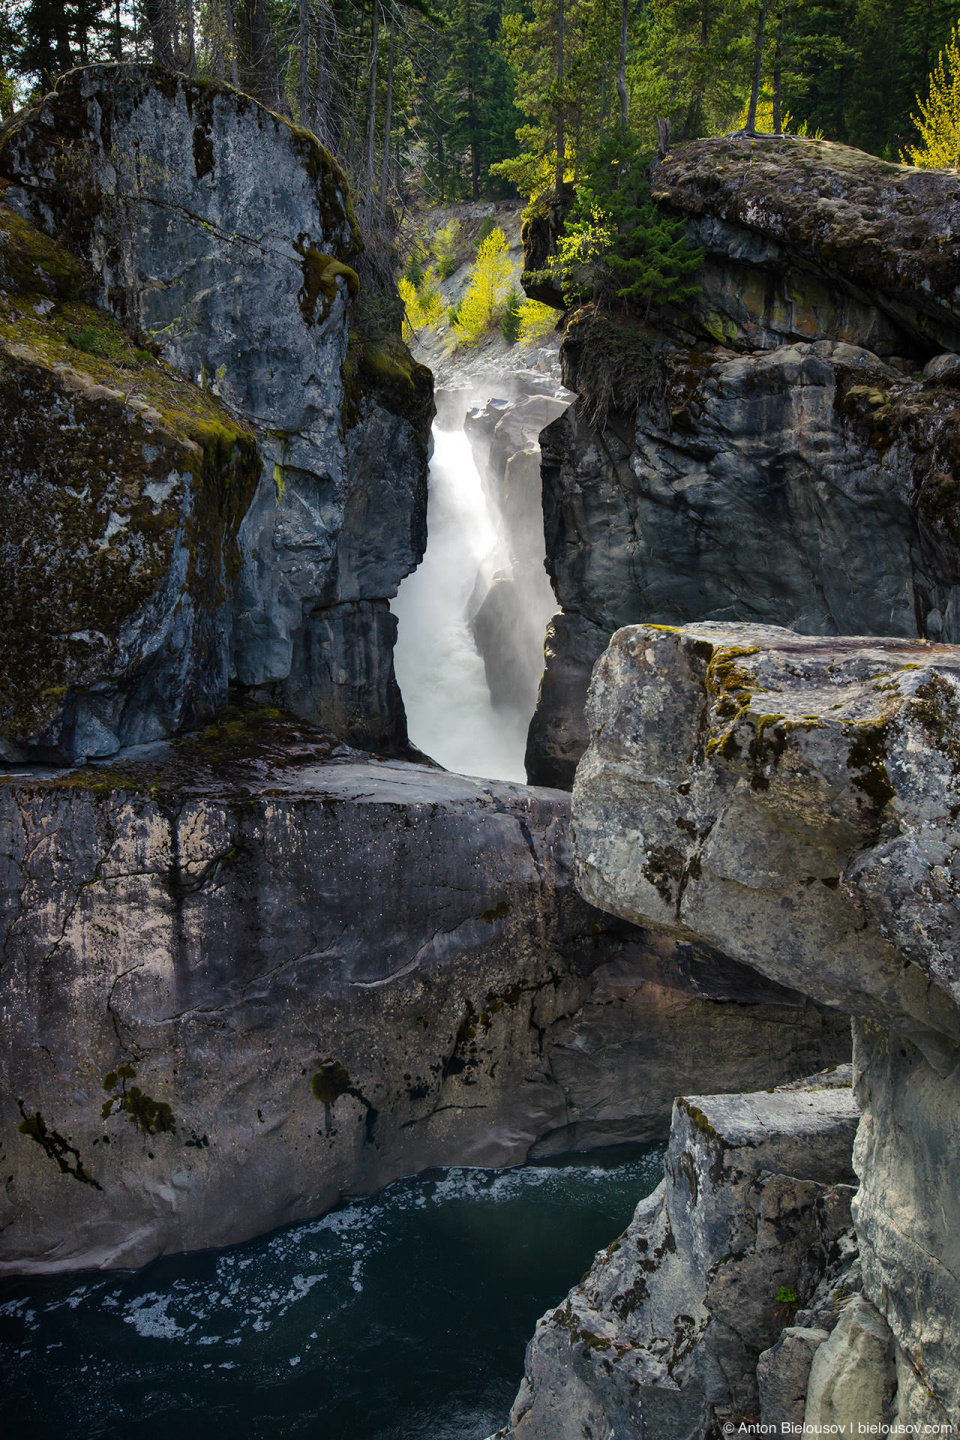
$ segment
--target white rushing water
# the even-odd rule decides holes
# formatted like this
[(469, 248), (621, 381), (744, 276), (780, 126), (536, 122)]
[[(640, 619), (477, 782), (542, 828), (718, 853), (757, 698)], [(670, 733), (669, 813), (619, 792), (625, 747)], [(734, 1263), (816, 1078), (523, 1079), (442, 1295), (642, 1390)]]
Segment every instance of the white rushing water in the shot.
[(465, 431), (434, 430), (435, 449), (429, 473), (428, 546), (422, 565), (404, 581), (391, 607), (400, 624), (394, 663), (406, 710), (410, 741), (449, 770), (486, 778), (525, 781), (524, 756), (528, 718), (492, 705), (483, 663), (469, 628), (468, 606), (481, 569), (488, 578), (507, 562)]

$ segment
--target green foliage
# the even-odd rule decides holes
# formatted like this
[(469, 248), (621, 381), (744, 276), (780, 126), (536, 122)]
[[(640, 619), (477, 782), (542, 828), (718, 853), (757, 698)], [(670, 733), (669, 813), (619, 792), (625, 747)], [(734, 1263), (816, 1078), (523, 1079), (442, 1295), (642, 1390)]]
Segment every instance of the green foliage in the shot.
[(456, 269), (458, 264), (457, 254), (460, 241), (461, 225), (457, 219), (453, 218), (447, 224), (436, 231), (433, 238), (432, 249), (441, 281), (450, 277)]
[(500, 327), (503, 338), (509, 344), (515, 344), (520, 338), (522, 326), (521, 316), (522, 308), (522, 296), (514, 285), (508, 295), (501, 318)]
[(653, 304), (677, 304), (695, 295), (699, 288), (691, 277), (703, 261), (703, 251), (689, 245), (682, 222), (663, 215), (652, 201), (645, 162), (634, 136), (617, 128), (588, 155), (573, 207), (559, 240), (553, 269), (568, 304), (591, 301), (619, 308), (643, 309), (645, 316)]
[(503, 231), (496, 227), (480, 245), (467, 289), (459, 304), (457, 318), (453, 325), (454, 339), (458, 346), (475, 347), (499, 319), (512, 268)]
[(796, 1306), (798, 1302), (798, 1298), (796, 1294), (790, 1287), (784, 1286), (780, 1286), (775, 1297), (778, 1304), (789, 1306)]
[(960, 167), (960, 43), (958, 28), (954, 27), (951, 37), (929, 78), (928, 99), (924, 100), (917, 96), (920, 115), (913, 120), (920, 135), (920, 145), (907, 147), (901, 158), (906, 162), (922, 168)]
[(176, 1129), (172, 1109), (169, 1103), (155, 1100), (135, 1085), (128, 1086), (127, 1082), (136, 1078), (136, 1069), (128, 1063), (123, 1063), (114, 1071), (108, 1072), (103, 1079), (103, 1090), (113, 1092), (101, 1108), (101, 1118), (105, 1120), (115, 1113), (124, 1113), (132, 1123), (145, 1134), (171, 1133)]
[(118, 359), (122, 350), (120, 345), (113, 335), (93, 327), (85, 327), (72, 335), (70, 339), (71, 343), (76, 349), (91, 355), (112, 359)]
[(492, 216), (487, 215), (483, 219), (477, 237), (477, 252), (482, 243), (492, 232), (495, 227), (495, 222)]
[(403, 338), (409, 342), (419, 330), (436, 328), (444, 315), (444, 303), (435, 271), (432, 267), (423, 274), (419, 290), (404, 276), (399, 281), (399, 293), (404, 306)]
[(425, 274), (423, 259), (419, 246), (415, 246), (411, 251), (404, 268), (403, 277), (415, 290), (419, 290)]
[(489, 188), (488, 169), (491, 163), (502, 159), (515, 149), (514, 132), (523, 119), (514, 102), (514, 77), (507, 62), (495, 44), (500, 24), (502, 0), (444, 0), (444, 11), (448, 24), (438, 43), (442, 54), (436, 81), (425, 95), (425, 116), (433, 133), (435, 156), (430, 167), (441, 198), (479, 198), (482, 190)]
[(557, 328), (558, 312), (549, 306), (533, 300), (525, 300), (520, 308), (520, 343), (525, 346), (549, 335)]

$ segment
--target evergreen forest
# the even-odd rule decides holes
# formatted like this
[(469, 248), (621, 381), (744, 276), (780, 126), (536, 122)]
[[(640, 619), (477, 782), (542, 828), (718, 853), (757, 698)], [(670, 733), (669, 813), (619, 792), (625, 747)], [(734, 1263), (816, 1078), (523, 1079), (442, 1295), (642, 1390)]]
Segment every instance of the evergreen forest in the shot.
[(354, 182), (368, 227), (424, 205), (537, 193), (559, 179), (580, 181), (586, 156), (625, 123), (638, 148), (651, 151), (659, 133), (677, 140), (724, 133), (740, 125), (838, 140), (895, 161), (918, 145), (918, 113), (960, 13), (958, 0), (675, 0), (484, 0), (110, 0), (5, 0), (0, 15), (0, 104), (4, 117), (75, 65), (106, 61), (154, 59), (172, 68), (231, 83), (316, 133), (337, 155)]

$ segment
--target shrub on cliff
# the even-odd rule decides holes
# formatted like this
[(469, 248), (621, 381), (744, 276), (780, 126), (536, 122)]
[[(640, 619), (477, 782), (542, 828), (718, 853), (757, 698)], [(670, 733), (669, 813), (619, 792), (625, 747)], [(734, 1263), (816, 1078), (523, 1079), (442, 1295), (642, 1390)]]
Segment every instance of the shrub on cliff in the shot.
[(929, 76), (929, 95), (926, 101), (917, 96), (920, 115), (911, 117), (921, 135), (920, 146), (907, 146), (900, 159), (921, 168), (960, 167), (960, 29), (955, 25), (949, 42), (939, 56), (937, 66)]
[(444, 226), (437, 230), (433, 238), (432, 248), (440, 280), (447, 280), (458, 267), (458, 249), (460, 241), (460, 222), (454, 217)]
[(641, 310), (645, 317), (653, 304), (677, 304), (693, 297), (699, 288), (691, 278), (702, 262), (703, 252), (688, 243), (683, 222), (663, 215), (651, 199), (646, 160), (640, 153), (638, 139), (621, 129), (606, 137), (588, 157), (572, 209), (560, 237), (552, 270), (559, 280), (567, 305), (592, 301), (608, 307)]

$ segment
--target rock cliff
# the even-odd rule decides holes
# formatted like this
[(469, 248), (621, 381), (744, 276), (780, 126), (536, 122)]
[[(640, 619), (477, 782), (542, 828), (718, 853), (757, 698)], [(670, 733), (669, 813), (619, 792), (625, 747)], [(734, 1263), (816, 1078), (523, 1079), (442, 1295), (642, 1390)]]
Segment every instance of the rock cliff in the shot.
[(815, 1295), (821, 1280), (842, 1258), (848, 1260), (851, 1186), (850, 1155), (858, 1114), (849, 1089), (827, 1084), (803, 1090), (727, 1096), (685, 1096), (676, 1101), (663, 1185), (639, 1205), (629, 1228), (604, 1251), (562, 1305), (542, 1318), (528, 1349), (526, 1375), (502, 1440), (582, 1440), (582, 1436), (614, 1434), (654, 1440), (711, 1435), (715, 1422), (757, 1414), (757, 1364), (797, 1310)]
[[(8, 362), (7, 398), (33, 410), (29, 384), (53, 385), (56, 421), (39, 440), (51, 451), (54, 481), (24, 468), (18, 477), (17, 520), (30, 535), (30, 510), (52, 503), (57, 529), (44, 570), (13, 586), (6, 555), (4, 574), (14, 628), (59, 635), (56, 674), (40, 699), (21, 674), (5, 676), (14, 709), (3, 718), (6, 749), (71, 760), (154, 739), (208, 717), (225, 699), (228, 676), (245, 686), (269, 687), (292, 711), (360, 745), (403, 746), (405, 722), (390, 659), (395, 630), (387, 601), (419, 559), (425, 542), (426, 452), (432, 408), (430, 378), (392, 334), (389, 306), (365, 263), (344, 177), (315, 139), (237, 92), (142, 65), (77, 70), (0, 132), (0, 179), (8, 212), (5, 270), (12, 344), (32, 349)], [(106, 441), (114, 489), (99, 480), (88, 531), (76, 531), (71, 509), (87, 483), (82, 461), (63, 458), (77, 426), (96, 444), (98, 409), (113, 404), (130, 438)], [(39, 231), (29, 245), (48, 275), (26, 324), (16, 246)], [(74, 564), (100, 577), (87, 593), (48, 591), (44, 576)], [(35, 381), (9, 369), (15, 360), (56, 376)], [(53, 262), (47, 235), (65, 244), (70, 257)], [(195, 446), (186, 459), (168, 451), (177, 441)], [(127, 572), (136, 591), (116, 605)], [(192, 536), (199, 525), (205, 534), (199, 554)]]
[[(673, 624), (702, 620), (773, 623), (816, 635), (854, 633), (960, 641), (956, 465), (960, 331), (960, 195), (954, 174), (891, 165), (842, 146), (792, 137), (708, 139), (680, 147), (652, 168), (652, 193), (664, 210), (687, 220), (690, 238), (705, 249), (698, 296), (683, 306), (620, 325), (621, 342), (642, 358), (643, 384), (620, 386), (620, 396), (597, 421), (583, 402), (552, 423), (541, 437), (547, 563), (562, 612), (547, 635), (546, 670), (528, 752), (528, 775), (533, 782), (569, 786), (587, 739), (583, 708), (591, 670), (615, 628), (640, 621)], [(562, 349), (566, 384), (586, 392), (583, 363), (607, 323), (586, 310), (572, 317)], [(530, 263), (543, 266), (554, 228), (530, 226)]]
[[(258, 706), (192, 735), (66, 772), (8, 772), (0, 782), (0, 911), (4, 941), (0, 1108), (0, 1269), (26, 1271), (139, 1265), (160, 1253), (239, 1241), (431, 1164), (517, 1164), (538, 1142), (547, 1151), (665, 1133), (674, 1088), (700, 1075), (731, 1089), (743, 1073), (769, 1084), (845, 1056), (849, 1034), (815, 1004), (699, 946), (665, 944), (584, 904), (572, 889), (567, 795), (470, 780), (409, 762), (371, 760)], [(634, 1016), (646, 1023), (617, 1061)]]
[[(896, 1374), (892, 1414), (900, 1424), (960, 1424), (960, 1258), (957, 1251), (959, 1177), (951, 1138), (960, 1122), (960, 974), (957, 967), (957, 796), (960, 748), (960, 648), (907, 639), (807, 638), (771, 626), (704, 624), (678, 628), (639, 625), (619, 631), (595, 674), (589, 709), (591, 745), (579, 768), (573, 797), (578, 885), (593, 904), (674, 935), (707, 942), (854, 1017), (854, 1083), (861, 1114), (853, 1160), (861, 1184), (852, 1203), (865, 1295), (889, 1329)], [(810, 1370), (807, 1410), (825, 1424), (843, 1418), (838, 1375), (881, 1340), (851, 1322)]]

